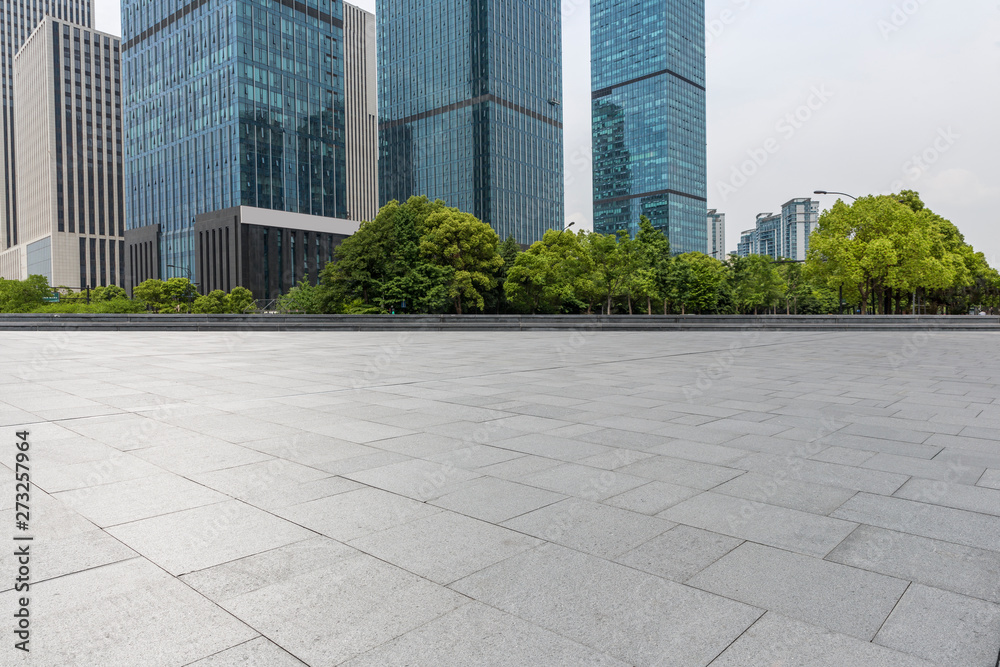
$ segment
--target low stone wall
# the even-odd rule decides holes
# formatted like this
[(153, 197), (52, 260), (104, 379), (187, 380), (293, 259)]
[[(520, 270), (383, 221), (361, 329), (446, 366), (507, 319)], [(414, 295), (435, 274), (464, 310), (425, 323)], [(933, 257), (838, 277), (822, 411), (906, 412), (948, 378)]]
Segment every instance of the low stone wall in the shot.
[(0, 331), (365, 331), (737, 331), (750, 330), (773, 331), (900, 331), (923, 330), (958, 331), (1000, 331), (1000, 316), (711, 316), (566, 316), (424, 315), (416, 316), (394, 315), (371, 316), (331, 315), (174, 315), (0, 314)]

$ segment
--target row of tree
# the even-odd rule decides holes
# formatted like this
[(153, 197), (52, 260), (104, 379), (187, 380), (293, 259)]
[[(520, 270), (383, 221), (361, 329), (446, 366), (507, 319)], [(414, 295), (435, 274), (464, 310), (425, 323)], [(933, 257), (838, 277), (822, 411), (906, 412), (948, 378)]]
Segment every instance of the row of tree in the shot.
[[(511, 237), (502, 243), (492, 228), (471, 215), (424, 197), (390, 203), (336, 250), (335, 260), (324, 268), (318, 286), (304, 281), (279, 300), (278, 310), (302, 313), (622, 313), (707, 314), (762, 313), (829, 314), (843, 311), (885, 313), (965, 313), (975, 308), (1000, 309), (1000, 275), (971, 247), (953, 224), (928, 210), (915, 192), (905, 191), (898, 195), (866, 197), (849, 206), (841, 201), (821, 216), (804, 263), (777, 261), (765, 256), (730, 257), (723, 262), (698, 252), (672, 255), (669, 239), (643, 217), (637, 237), (553, 230), (525, 251)], [(87, 312), (244, 313), (255, 310), (253, 295), (245, 288), (199, 295), (188, 279), (149, 280), (134, 288), (132, 300), (118, 287), (99, 288), (91, 294), (90, 303), (44, 304), (53, 292), (43, 277), (33, 276), (27, 281), (0, 281), (0, 312)]]
[(0, 279), (0, 313), (110, 313), (121, 314), (150, 312), (163, 313), (194, 313), (217, 314), (254, 312), (256, 303), (251, 292), (246, 288), (238, 287), (228, 294), (218, 290), (206, 295), (199, 295), (194, 285), (187, 278), (173, 278), (165, 281), (149, 280), (135, 287), (132, 299), (128, 297), (126, 290), (118, 286), (97, 287), (87, 292), (76, 292), (67, 288), (51, 288), (44, 276), (34, 275), (23, 281)]

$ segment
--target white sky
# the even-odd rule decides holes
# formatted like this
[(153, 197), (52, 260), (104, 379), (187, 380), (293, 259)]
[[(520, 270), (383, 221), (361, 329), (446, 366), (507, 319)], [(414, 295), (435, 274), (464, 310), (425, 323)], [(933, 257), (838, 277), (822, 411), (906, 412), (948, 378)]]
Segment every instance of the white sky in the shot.
[[(997, 158), (1000, 97), (1000, 1), (991, 0), (705, 0), (709, 24), (708, 75), (709, 206), (727, 213), (727, 250), (734, 250), (741, 230), (752, 228), (756, 213), (779, 210), (784, 201), (823, 189), (860, 195), (916, 188), (929, 206), (955, 223), (995, 267), (1000, 266), (1000, 163)], [(564, 27), (567, 217), (586, 229), (592, 225), (590, 152), (589, 0), (563, 0)], [(119, 0), (95, 0), (97, 28), (120, 35)], [(735, 193), (719, 186), (733, 181), (733, 170), (746, 166), (752, 177), (736, 180)], [(825, 102), (813, 97), (814, 110), (801, 109), (816, 89), (829, 94)], [(358, 0), (356, 4), (373, 12), (375, 0)], [(798, 112), (803, 121), (783, 122), (787, 115)], [(762, 166), (744, 165), (754, 152)], [(926, 164), (911, 161), (926, 154)], [(820, 198), (825, 209), (834, 199)]]

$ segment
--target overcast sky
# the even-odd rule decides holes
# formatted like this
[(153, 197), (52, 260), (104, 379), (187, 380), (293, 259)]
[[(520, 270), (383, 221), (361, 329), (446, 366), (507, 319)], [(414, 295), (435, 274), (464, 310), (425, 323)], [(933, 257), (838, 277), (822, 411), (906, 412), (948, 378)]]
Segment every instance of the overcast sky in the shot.
[[(777, 211), (789, 199), (811, 195), (816, 189), (837, 190), (858, 195), (916, 189), (929, 207), (955, 222), (977, 249), (984, 252), (994, 267), (1000, 266), (1000, 175), (998, 118), (1000, 110), (1000, 0), (707, 0), (709, 206), (727, 213), (727, 250), (734, 250), (741, 230), (751, 228), (757, 212)], [(589, 0), (563, 0), (566, 128), (567, 218), (588, 229), (592, 223), (590, 157)], [(120, 35), (119, 0), (96, 0), (97, 27)], [(375, 0), (358, 0), (357, 5), (374, 12)], [(834, 199), (819, 198), (825, 209)]]

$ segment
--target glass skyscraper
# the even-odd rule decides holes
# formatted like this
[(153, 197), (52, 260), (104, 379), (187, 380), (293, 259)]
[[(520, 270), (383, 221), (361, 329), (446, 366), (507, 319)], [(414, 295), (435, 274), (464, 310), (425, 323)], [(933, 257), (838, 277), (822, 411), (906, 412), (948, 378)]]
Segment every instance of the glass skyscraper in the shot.
[(14, 126), (13, 73), (14, 56), (28, 37), (45, 16), (50, 16), (88, 28), (92, 26), (91, 0), (6, 0), (0, 10), (0, 88), (2, 92), (2, 107), (0, 111), (0, 149), (3, 153), (0, 157), (0, 237), (0, 250), (4, 250), (18, 243), (17, 220)]
[(642, 214), (669, 235), (674, 253), (705, 252), (708, 246), (706, 221), (707, 197), (705, 64), (705, 0), (591, 0), (593, 137), (594, 143), (594, 231), (606, 234), (626, 230), (635, 235)]
[(198, 215), (239, 205), (337, 218), (347, 216), (343, 36), (343, 6), (339, 0), (124, 0), (122, 8), (126, 143), (126, 218), (129, 231), (159, 224), (161, 277), (186, 276), (195, 273), (193, 228)]
[(546, 230), (564, 227), (561, 29), (560, 0), (377, 0), (380, 137), (380, 198), (383, 203), (423, 194), (473, 214), (490, 225), (504, 238), (512, 234), (522, 244), (539, 240)]

